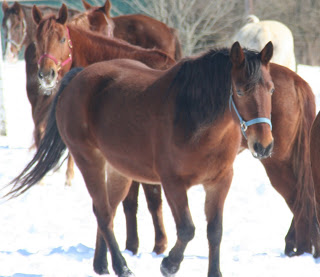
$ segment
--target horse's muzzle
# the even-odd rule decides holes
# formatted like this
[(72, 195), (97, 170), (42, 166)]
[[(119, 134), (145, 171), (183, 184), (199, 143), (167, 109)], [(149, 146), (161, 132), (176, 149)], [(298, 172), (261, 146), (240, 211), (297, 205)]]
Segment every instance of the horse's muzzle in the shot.
[(257, 142), (254, 143), (253, 148), (254, 152), (252, 153), (254, 157), (258, 159), (262, 159), (267, 158), (271, 156), (274, 144), (273, 140), (267, 147), (264, 147), (261, 143)]

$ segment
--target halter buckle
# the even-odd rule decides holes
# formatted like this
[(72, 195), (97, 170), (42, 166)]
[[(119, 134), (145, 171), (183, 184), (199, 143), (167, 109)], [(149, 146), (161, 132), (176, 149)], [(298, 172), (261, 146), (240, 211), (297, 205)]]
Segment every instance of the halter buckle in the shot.
[(245, 121), (242, 121), (240, 124), (241, 129), (245, 132), (246, 130), (247, 132), (248, 127), (249, 126), (247, 126)]

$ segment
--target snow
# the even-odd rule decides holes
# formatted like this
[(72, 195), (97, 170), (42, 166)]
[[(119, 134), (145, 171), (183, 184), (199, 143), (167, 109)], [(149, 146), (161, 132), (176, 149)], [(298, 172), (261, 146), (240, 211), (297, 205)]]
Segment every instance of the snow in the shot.
[[(91, 200), (78, 170), (72, 187), (65, 187), (65, 165), (58, 172), (49, 174), (44, 180), (45, 185), (37, 185), (19, 198), (8, 201), (0, 200), (0, 276), (28, 277), (33, 276), (52, 276), (67, 277), (97, 276), (92, 269), (97, 224), (92, 211)], [(292, 215), (281, 196), (273, 189), (261, 164), (247, 151), (238, 156), (234, 165), (234, 178), (225, 205), (222, 242), (221, 247), (221, 268), (223, 276), (272, 277), (284, 276), (299, 277), (320, 276), (320, 258), (314, 259), (309, 253), (299, 257), (289, 258), (284, 255), (284, 238), (291, 223)], [(15, 65), (4, 63), (5, 106), (8, 126), (8, 137), (0, 137), (0, 183), (2, 187), (16, 177), (33, 156), (35, 150), (31, 148), (33, 126), (30, 105), (26, 96), (24, 62), (19, 62)], [(154, 244), (154, 234), (152, 222), (142, 190), (139, 196), (138, 224), (140, 241), (139, 253), (134, 257), (129, 251), (124, 251), (126, 235), (125, 222), (121, 206), (119, 206), (115, 222), (115, 232), (118, 242), (130, 269), (138, 276), (147, 276), (160, 277), (160, 263), (174, 244), (176, 237), (176, 229), (168, 206), (164, 198), (164, 219), (169, 240), (168, 249), (164, 254), (158, 256), (151, 252)], [(176, 276), (207, 276), (208, 258), (208, 249), (206, 235), (206, 224), (204, 212), (204, 191), (200, 185), (189, 190), (189, 203), (196, 229), (195, 237), (188, 245), (180, 270)], [(320, 107), (320, 68), (300, 65), (297, 72), (310, 83), (317, 97), (317, 106)], [(115, 276), (109, 263), (110, 276)]]

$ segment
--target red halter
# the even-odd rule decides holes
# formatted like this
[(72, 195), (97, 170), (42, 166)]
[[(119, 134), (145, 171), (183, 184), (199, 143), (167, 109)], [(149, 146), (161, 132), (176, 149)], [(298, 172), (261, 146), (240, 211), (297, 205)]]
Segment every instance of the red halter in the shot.
[(39, 67), (41, 62), (43, 58), (48, 58), (52, 60), (53, 60), (58, 67), (57, 71), (59, 72), (63, 66), (64, 66), (70, 62), (72, 62), (72, 54), (71, 50), (73, 47), (72, 42), (70, 38), (70, 35), (69, 30), (67, 27), (68, 44), (70, 51), (70, 52), (67, 59), (62, 62), (57, 60), (55, 57), (48, 53), (44, 53), (39, 59), (38, 61), (38, 65)]

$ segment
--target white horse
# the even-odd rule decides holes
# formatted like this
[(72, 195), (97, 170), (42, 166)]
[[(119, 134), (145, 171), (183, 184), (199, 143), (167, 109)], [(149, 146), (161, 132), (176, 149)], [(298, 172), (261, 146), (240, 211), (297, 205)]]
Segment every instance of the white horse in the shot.
[(270, 41), (272, 41), (274, 48), (274, 53), (271, 62), (273, 62), (287, 67), (296, 72), (296, 64), (294, 50), (294, 42), (292, 33), (288, 27), (281, 23), (277, 21), (273, 21), (269, 20), (261, 21), (254, 15), (248, 16), (247, 24), (242, 27), (235, 36), (233, 41), (239, 41), (241, 45), (246, 47), (250, 49), (261, 51), (264, 46)]

